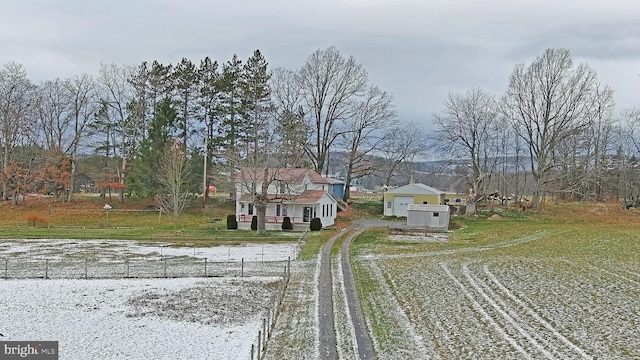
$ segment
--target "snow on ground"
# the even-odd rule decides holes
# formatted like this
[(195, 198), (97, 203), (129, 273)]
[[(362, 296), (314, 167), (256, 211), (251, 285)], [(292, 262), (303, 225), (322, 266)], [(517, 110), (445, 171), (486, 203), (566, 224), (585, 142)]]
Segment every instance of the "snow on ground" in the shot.
[(143, 258), (149, 260), (176, 257), (188, 257), (202, 259), (208, 259), (213, 262), (230, 261), (279, 261), (296, 258), (298, 251), (298, 244), (294, 242), (273, 244), (261, 244), (225, 245), (209, 247), (175, 247), (168, 243), (141, 242), (126, 240), (64, 240), (42, 239), (40, 240), (12, 240), (0, 241), (0, 258), (5, 257), (15, 258), (26, 257), (36, 260), (57, 259), (61, 256), (79, 258), (90, 257), (97, 260), (104, 261), (120, 260), (125, 258), (132, 260)]
[(292, 263), (291, 276), (288, 287), (283, 300), (283, 310), (280, 314), (271, 337), (264, 359), (269, 360), (296, 359), (320, 359), (319, 348), (318, 317), (317, 319), (318, 309), (317, 289), (319, 262), (319, 256), (316, 260), (298, 261)]
[(0, 280), (0, 331), (5, 341), (59, 341), (60, 359), (228, 359), (249, 358), (251, 346), (261, 328), (266, 304), (276, 290), (279, 277), (257, 278), (212, 278), (89, 280)]

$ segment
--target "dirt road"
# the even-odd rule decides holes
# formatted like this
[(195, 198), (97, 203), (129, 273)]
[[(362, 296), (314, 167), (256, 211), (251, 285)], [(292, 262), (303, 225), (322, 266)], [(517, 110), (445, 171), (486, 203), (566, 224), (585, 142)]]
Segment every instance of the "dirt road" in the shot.
[[(320, 266), (318, 284), (319, 354), (322, 359), (338, 359), (336, 332), (334, 321), (335, 312), (338, 311), (333, 296), (333, 286), (337, 276), (341, 275), (344, 286), (349, 319), (351, 319), (352, 333), (355, 337), (351, 342), (356, 344), (359, 359), (374, 359), (375, 355), (362, 312), (353, 276), (349, 255), (349, 249), (351, 241), (367, 229), (376, 226), (389, 226), (388, 222), (373, 220), (358, 221), (329, 240), (321, 250)], [(331, 250), (336, 240), (346, 236), (345, 240), (340, 250), (340, 254), (342, 274), (334, 274), (331, 265)]]

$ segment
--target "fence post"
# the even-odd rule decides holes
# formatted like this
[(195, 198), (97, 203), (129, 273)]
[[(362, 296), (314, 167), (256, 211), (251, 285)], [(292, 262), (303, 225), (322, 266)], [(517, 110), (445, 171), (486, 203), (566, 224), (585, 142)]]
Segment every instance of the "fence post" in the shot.
[(291, 257), (288, 257), (287, 273), (287, 277), (289, 280), (290, 276), (290, 272), (291, 262)]
[(253, 360), (254, 356), (254, 344), (252, 344), (251, 347), (251, 355), (250, 360)]
[(242, 258), (241, 261), (241, 277), (245, 276), (244, 275), (244, 258)]
[(269, 308), (267, 308), (267, 317), (268, 329), (267, 327), (268, 333), (267, 338), (270, 338), (272, 327), (271, 309)]
[(263, 318), (263, 353), (266, 348), (266, 319)]
[(257, 359), (260, 359), (261, 349), (261, 341), (262, 335), (260, 329), (258, 332), (258, 338), (257, 355)]
[(209, 259), (205, 258), (204, 261), (204, 276), (207, 277), (207, 260)]
[(8, 277), (8, 259), (5, 259), (5, 274), (4, 278), (7, 279)]

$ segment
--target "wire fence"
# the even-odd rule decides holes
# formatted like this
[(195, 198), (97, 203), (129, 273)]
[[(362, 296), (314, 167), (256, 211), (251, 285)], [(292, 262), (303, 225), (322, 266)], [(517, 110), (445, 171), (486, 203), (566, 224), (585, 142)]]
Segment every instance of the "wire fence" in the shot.
[(258, 332), (256, 340), (252, 343), (250, 353), (250, 360), (261, 360), (266, 352), (268, 342), (270, 339), (278, 317), (282, 308), (282, 302), (287, 289), (290, 278), (290, 268), (291, 264), (288, 260), (282, 273), (282, 278), (278, 286), (278, 290), (269, 301), (266, 311), (266, 316), (262, 320), (262, 328)]
[(16, 259), (6, 259), (0, 261), (0, 275), (5, 279), (28, 279), (32, 278), (53, 279), (103, 279), (126, 278), (169, 278), (192, 277), (233, 277), (256, 276), (281, 276), (283, 268), (288, 266), (289, 260), (271, 261), (246, 261), (242, 259), (235, 261), (210, 261), (206, 259), (182, 258), (154, 259), (118, 260), (112, 261), (86, 259), (67, 260), (33, 260), (24, 258)]

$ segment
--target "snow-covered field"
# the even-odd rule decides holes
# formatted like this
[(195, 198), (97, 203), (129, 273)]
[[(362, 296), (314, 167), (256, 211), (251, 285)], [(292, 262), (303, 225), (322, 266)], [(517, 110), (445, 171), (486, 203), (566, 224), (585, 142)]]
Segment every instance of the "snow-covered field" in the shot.
[(249, 359), (252, 344), (261, 328), (267, 299), (272, 298), (280, 278), (261, 278), (155, 279), (83, 280), (0, 280), (0, 331), (4, 336), (1, 340), (14, 341), (59, 341), (60, 359)]
[[(299, 244), (247, 244), (243, 246), (223, 246), (207, 248), (187, 248), (129, 241), (15, 240), (0, 242), (0, 272), (10, 276), (0, 281), (0, 332), (6, 341), (59, 341), (60, 359), (248, 359), (264, 319), (272, 315), (274, 302), (289, 258), (295, 259)], [(188, 278), (188, 272), (167, 274), (170, 278), (154, 279), (144, 277), (162, 277), (162, 265), (171, 264), (197, 264), (199, 273), (204, 259), (208, 259), (209, 275), (225, 277)], [(20, 270), (42, 272), (46, 260), (50, 277), (69, 277), (64, 279), (17, 279)], [(107, 279), (111, 277), (123, 277), (125, 258), (127, 270), (144, 279)], [(160, 264), (157, 269), (134, 269), (136, 262), (140, 264)], [(83, 279), (85, 271), (97, 279)], [(241, 266), (245, 266), (245, 276), (240, 277)]]
[[(410, 358), (459, 359), (640, 359), (640, 263), (616, 261), (596, 256), (591, 258), (531, 257), (518, 255), (515, 247), (508, 254), (495, 254), (488, 248), (479, 248), (475, 253), (466, 249), (388, 256), (365, 255), (356, 260), (368, 278), (369, 295), (361, 300), (372, 316), (368, 320), (379, 359)], [(492, 249), (505, 249), (502, 245)]]
[(175, 247), (165, 243), (153, 243), (117, 240), (9, 240), (0, 242), (0, 278), (107, 278), (160, 277), (237, 276), (279, 276), (290, 259), (296, 259), (300, 244), (294, 242), (270, 244), (266, 243), (204, 247)]
[(116, 261), (124, 259), (133, 260), (140, 259), (151, 260), (186, 257), (198, 259), (207, 259), (212, 262), (237, 261), (243, 260), (248, 262), (255, 261), (284, 261), (289, 257), (295, 260), (298, 250), (298, 246), (295, 242), (271, 244), (266, 243), (262, 244), (248, 243), (240, 245), (226, 245), (207, 247), (175, 247), (168, 243), (141, 242), (125, 240), (71, 240), (42, 239), (38, 240), (0, 240), (0, 259), (5, 258), (17, 259), (22, 258), (33, 260), (55, 260), (63, 258), (89, 259), (103, 261)]

